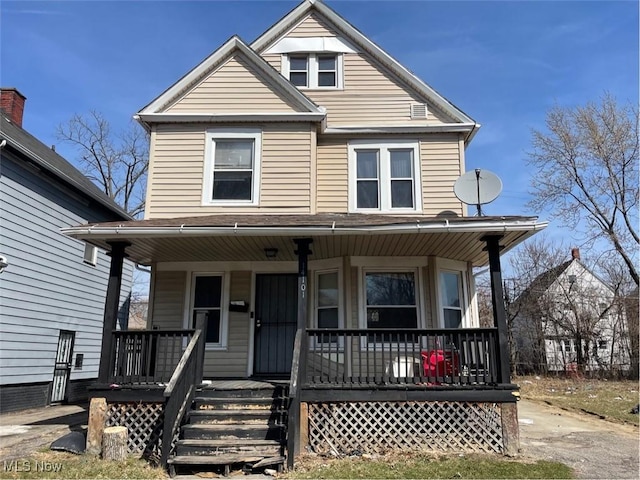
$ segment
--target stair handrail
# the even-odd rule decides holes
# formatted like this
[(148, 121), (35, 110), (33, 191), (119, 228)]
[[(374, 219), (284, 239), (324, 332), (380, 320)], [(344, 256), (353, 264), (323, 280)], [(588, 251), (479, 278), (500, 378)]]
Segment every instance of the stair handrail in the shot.
[(197, 386), (202, 383), (202, 365), (204, 358), (204, 350), (206, 338), (206, 323), (205, 318), (199, 316), (196, 320), (196, 327), (195, 332), (186, 348), (163, 393), (165, 400), (160, 464), (163, 468), (167, 467), (169, 457), (173, 447), (174, 439), (193, 400)]
[(299, 439), (300, 413), (300, 398), (299, 391), (305, 370), (304, 360), (302, 356), (303, 350), (303, 337), (306, 332), (304, 328), (298, 328), (295, 336), (290, 379), (288, 416), (287, 423), (287, 464), (288, 468), (293, 468), (295, 458), (299, 453), (300, 444)]

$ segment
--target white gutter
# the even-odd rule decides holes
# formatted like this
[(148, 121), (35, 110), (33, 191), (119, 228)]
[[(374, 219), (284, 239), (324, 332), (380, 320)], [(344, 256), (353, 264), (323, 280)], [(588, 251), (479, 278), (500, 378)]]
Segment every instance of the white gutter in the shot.
[(474, 123), (446, 123), (448, 124), (430, 125), (403, 125), (381, 126), (344, 126), (327, 128), (321, 133), (338, 135), (343, 134), (369, 134), (392, 133), (448, 133), (473, 132), (478, 125)]
[(510, 223), (506, 221), (490, 222), (479, 222), (473, 225), (454, 223), (445, 220), (440, 224), (421, 224), (417, 222), (413, 224), (369, 226), (357, 227), (341, 227), (334, 224), (325, 226), (299, 227), (291, 226), (287, 227), (243, 226), (215, 227), (191, 227), (182, 225), (174, 227), (138, 227), (114, 226), (105, 227), (97, 226), (64, 228), (60, 231), (66, 235), (79, 238), (96, 236), (103, 239), (120, 237), (133, 238), (167, 237), (172, 236), (226, 236), (230, 235), (247, 236), (265, 235), (272, 236), (284, 236), (315, 235), (319, 236), (387, 233), (392, 234), (423, 233), (440, 233), (455, 232), (480, 233), (484, 232), (501, 233), (524, 231), (538, 231), (548, 227), (548, 222), (525, 221)]
[(188, 123), (198, 123), (203, 122), (207, 123), (230, 122), (265, 121), (302, 122), (316, 122), (323, 121), (326, 117), (326, 112), (300, 112), (290, 113), (286, 112), (268, 113), (253, 112), (251, 113), (141, 113), (134, 115), (134, 119), (148, 123), (161, 122)]

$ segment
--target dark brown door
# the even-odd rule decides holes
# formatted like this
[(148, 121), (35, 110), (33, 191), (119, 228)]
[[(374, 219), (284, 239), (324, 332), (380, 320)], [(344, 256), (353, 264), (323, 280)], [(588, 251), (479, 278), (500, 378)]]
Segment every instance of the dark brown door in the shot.
[(256, 296), (254, 322), (255, 320), (254, 374), (282, 376), (290, 373), (294, 342), (297, 325), (297, 274), (258, 274), (256, 278)]

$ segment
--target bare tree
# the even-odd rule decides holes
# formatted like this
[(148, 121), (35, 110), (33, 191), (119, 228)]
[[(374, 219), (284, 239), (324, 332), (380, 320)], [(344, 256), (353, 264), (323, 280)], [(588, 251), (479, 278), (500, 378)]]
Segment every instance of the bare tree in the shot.
[(549, 207), (573, 230), (585, 219), (584, 238), (593, 245), (595, 241), (605, 239), (622, 259), (634, 282), (638, 286), (637, 253), (640, 242), (637, 231), (639, 186), (638, 171), (639, 149), (639, 112), (637, 107), (632, 105), (619, 105), (614, 97), (605, 93), (597, 104), (592, 102), (573, 108), (556, 106), (547, 113), (546, 122), (547, 132), (533, 130), (533, 150), (529, 155), (529, 165), (535, 168), (532, 183), (534, 197), (529, 206), (537, 210)]
[(94, 110), (84, 115), (76, 114), (66, 123), (59, 125), (56, 132), (59, 139), (76, 147), (79, 157), (80, 169), (111, 198), (134, 218), (144, 211), (144, 195), (149, 153), (148, 149), (149, 141), (148, 136), (143, 129), (132, 121), (125, 131), (113, 134), (109, 121), (100, 113)]

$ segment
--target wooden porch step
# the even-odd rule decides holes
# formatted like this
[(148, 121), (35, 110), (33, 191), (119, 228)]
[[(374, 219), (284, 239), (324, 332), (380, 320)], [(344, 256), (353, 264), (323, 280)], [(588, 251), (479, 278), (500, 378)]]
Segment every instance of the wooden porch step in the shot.
[(258, 422), (267, 423), (276, 421), (278, 413), (267, 406), (268, 407), (237, 409), (217, 409), (209, 410), (205, 409), (193, 410), (189, 412), (189, 424), (195, 424), (224, 423), (235, 423)]
[(283, 395), (284, 388), (280, 387), (276, 387), (255, 389), (244, 388), (232, 389), (221, 389), (207, 388), (206, 387), (200, 389), (197, 393), (197, 397), (234, 398), (277, 398)]
[(182, 434), (184, 439), (207, 439), (211, 440), (220, 439), (251, 439), (280, 440), (283, 436), (283, 427), (278, 425), (248, 424), (188, 424), (182, 427)]
[(176, 465), (177, 464), (188, 465), (228, 465), (240, 463), (249, 463), (258, 462), (264, 459), (266, 457), (260, 455), (242, 454), (225, 454), (221, 455), (184, 455), (171, 457), (168, 459), (168, 463)]
[(180, 456), (189, 455), (203, 455), (207, 456), (224, 454), (261, 455), (267, 457), (277, 456), (282, 454), (282, 443), (277, 440), (244, 439), (220, 440), (184, 439), (186, 440), (179, 440), (176, 444), (176, 455)]
[(210, 397), (196, 396), (194, 400), (196, 409), (209, 409), (213, 410), (218, 409), (225, 410), (229, 409), (233, 410), (237, 410), (245, 408), (255, 408), (261, 406), (267, 409), (271, 409), (274, 405), (274, 400), (278, 400), (271, 397)]

